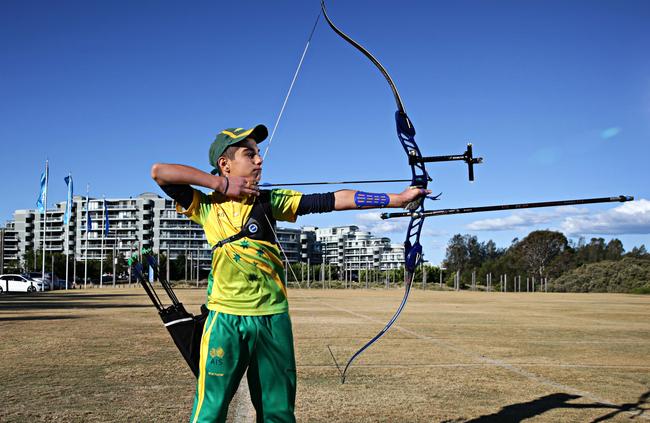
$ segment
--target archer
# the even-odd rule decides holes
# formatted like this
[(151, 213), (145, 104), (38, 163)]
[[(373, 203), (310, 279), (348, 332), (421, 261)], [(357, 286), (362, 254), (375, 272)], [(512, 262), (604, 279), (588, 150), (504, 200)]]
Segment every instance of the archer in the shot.
[[(269, 136), (265, 125), (258, 125), (251, 129), (229, 128), (219, 133), (209, 149), (209, 160), (214, 169), (211, 173), (180, 164), (153, 164), (150, 175), (166, 194), (176, 201), (177, 211), (203, 227), (207, 241), (212, 247), (211, 271), (208, 277), (207, 300), (208, 315), (201, 340), (199, 372), (191, 421), (225, 422), (229, 405), (245, 372), (258, 421), (295, 422), (294, 410), (296, 389), (296, 370), (292, 331), (287, 296), (286, 277), (281, 250), (275, 231), (276, 221), (294, 222), (301, 215), (342, 210), (405, 207), (420, 201), (431, 191), (409, 187), (399, 194), (377, 193), (349, 190), (305, 195), (296, 191), (284, 189), (260, 190), (258, 184), (261, 179), (263, 160), (257, 145)], [(206, 194), (190, 185), (211, 189), (212, 193)]]

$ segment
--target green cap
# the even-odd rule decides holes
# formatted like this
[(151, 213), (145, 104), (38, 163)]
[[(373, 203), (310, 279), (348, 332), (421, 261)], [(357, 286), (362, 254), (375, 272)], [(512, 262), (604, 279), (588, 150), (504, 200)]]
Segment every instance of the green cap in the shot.
[(235, 128), (228, 128), (220, 132), (212, 143), (209, 150), (209, 162), (214, 168), (210, 173), (215, 174), (219, 173), (217, 162), (218, 159), (228, 147), (246, 139), (247, 138), (253, 138), (258, 144), (268, 137), (268, 131), (266, 126), (260, 124), (251, 129)]

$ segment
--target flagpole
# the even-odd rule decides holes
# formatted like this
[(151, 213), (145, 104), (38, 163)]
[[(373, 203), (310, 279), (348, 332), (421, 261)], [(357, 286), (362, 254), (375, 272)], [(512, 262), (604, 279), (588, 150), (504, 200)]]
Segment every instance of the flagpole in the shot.
[[(104, 287), (103, 286), (103, 273), (104, 239), (104, 228), (101, 228), (101, 243), (100, 264), (100, 288)], [(106, 208), (105, 201), (105, 196), (103, 196), (103, 209), (102, 214), (103, 218), (102, 221), (104, 224), (106, 217), (105, 212)]]
[(88, 246), (89, 216), (89, 184), (87, 184), (86, 207), (86, 221), (85, 236), (84, 269), (84, 289), (88, 288), (87, 287), (87, 281), (88, 259)]
[[(42, 261), (42, 270), (43, 290), (45, 290), (45, 283), (46, 285), (45, 276), (45, 264), (46, 242), (46, 230), (47, 208), (47, 193), (49, 174), (49, 162), (46, 158), (45, 169), (45, 182), (44, 203), (43, 226), (43, 238)], [(51, 289), (53, 289), (53, 277), (52, 280), (52, 284)]]
[(73, 287), (75, 286), (77, 278), (76, 258), (76, 241), (75, 243), (75, 248), (73, 252)]
[[(65, 248), (66, 256), (66, 282), (65, 289), (68, 290), (69, 270), (69, 240), (68, 242), (69, 236), (69, 222), (66, 226)], [(66, 206), (67, 208), (67, 203)]]
[[(70, 202), (70, 198), (69, 194), (66, 198), (66, 208), (65, 212), (67, 217), (66, 228), (65, 246), (66, 260), (66, 285), (65, 289), (68, 290), (69, 284), (68, 285), (69, 275), (69, 228), (71, 207)], [(68, 184), (71, 183), (71, 175), (69, 171), (68, 178)]]

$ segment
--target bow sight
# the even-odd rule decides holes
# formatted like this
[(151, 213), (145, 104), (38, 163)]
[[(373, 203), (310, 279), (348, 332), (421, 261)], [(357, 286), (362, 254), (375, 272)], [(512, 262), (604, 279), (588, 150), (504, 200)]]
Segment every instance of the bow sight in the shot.
[(468, 142), (466, 151), (460, 155), (453, 155), (431, 156), (418, 157), (413, 154), (409, 154), (409, 165), (414, 165), (420, 163), (442, 162), (455, 161), (464, 161), (468, 167), (468, 171), (469, 181), (474, 182), (474, 171), (473, 164), (480, 164), (484, 161), (482, 157), (473, 158), (472, 144)]

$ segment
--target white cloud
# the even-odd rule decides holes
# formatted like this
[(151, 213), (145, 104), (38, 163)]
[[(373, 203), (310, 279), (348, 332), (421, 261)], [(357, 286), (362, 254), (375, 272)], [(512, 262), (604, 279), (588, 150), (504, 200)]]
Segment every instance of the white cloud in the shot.
[(361, 221), (372, 222), (380, 221), (381, 220), (380, 216), (382, 212), (363, 212), (365, 213), (360, 213), (356, 215), (356, 218)]
[(403, 219), (399, 218), (387, 220), (383, 220), (380, 218), (381, 212), (376, 212), (368, 212), (360, 213), (355, 216), (358, 222), (358, 225), (362, 230), (370, 232), (376, 236), (387, 236), (387, 234), (404, 234), (408, 227), (408, 218)]
[(544, 219), (540, 216), (530, 213), (518, 213), (502, 218), (497, 218), (478, 220), (467, 225), (467, 229), (478, 231), (496, 231), (517, 229), (537, 224), (543, 223), (547, 219)]
[[(389, 236), (398, 239), (393, 242), (401, 241), (407, 231), (410, 218), (396, 218), (384, 220), (380, 219), (381, 212), (365, 212), (356, 215), (358, 225), (362, 230), (370, 232), (376, 236)], [(431, 227), (431, 223), (433, 219), (425, 220), (421, 235), (428, 236), (440, 236), (446, 234)]]
[(643, 199), (625, 203), (613, 209), (584, 216), (567, 217), (560, 225), (561, 230), (569, 235), (588, 234), (616, 235), (631, 234), (650, 234), (650, 201)]

